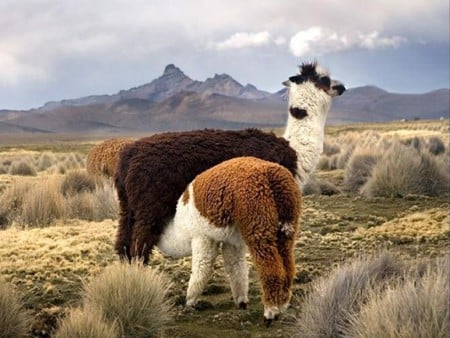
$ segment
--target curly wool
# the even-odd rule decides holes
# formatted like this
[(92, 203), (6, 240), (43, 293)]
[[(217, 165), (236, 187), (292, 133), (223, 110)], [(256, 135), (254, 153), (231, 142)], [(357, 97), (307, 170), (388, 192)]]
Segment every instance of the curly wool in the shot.
[(158, 242), (165, 225), (174, 216), (177, 201), (187, 186), (197, 175), (219, 163), (229, 159), (241, 156), (252, 156), (280, 164), (286, 167), (294, 176), (297, 169), (297, 157), (296, 153), (283, 138), (254, 129), (237, 131), (205, 130), (159, 134), (144, 138), (125, 146), (121, 153), (115, 179), (121, 210), (118, 233), (116, 243), (116, 251), (123, 257), (139, 256), (146, 262), (153, 246)]
[(88, 154), (86, 162), (86, 168), (88, 173), (101, 176), (114, 177), (115, 174), (120, 152), (124, 147), (126, 145), (134, 141), (130, 139), (118, 138), (113, 139), (109, 139), (102, 142), (93, 147)]

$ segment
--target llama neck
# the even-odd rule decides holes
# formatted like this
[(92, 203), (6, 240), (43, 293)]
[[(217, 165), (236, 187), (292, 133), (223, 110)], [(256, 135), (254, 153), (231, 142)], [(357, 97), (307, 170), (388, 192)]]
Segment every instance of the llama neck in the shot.
[(323, 149), (326, 117), (331, 104), (331, 97), (322, 91), (317, 89), (312, 83), (305, 83), (300, 85), (291, 87), (289, 95), (289, 106), (307, 110), (307, 116), (301, 119), (298, 119), (289, 114), (285, 131), (283, 136), (297, 153), (297, 175), (302, 185), (304, 185), (316, 167)]

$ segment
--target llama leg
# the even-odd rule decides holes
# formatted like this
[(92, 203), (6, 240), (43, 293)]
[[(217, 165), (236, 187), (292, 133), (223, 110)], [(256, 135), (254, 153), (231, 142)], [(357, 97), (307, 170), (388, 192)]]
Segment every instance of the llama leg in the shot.
[(242, 242), (242, 245), (236, 246), (227, 243), (223, 243), (222, 247), (222, 251), (224, 262), (224, 267), (227, 274), (229, 276), (232, 294), (235, 302), (238, 307), (242, 309), (246, 309), (248, 301), (248, 265), (245, 258), (246, 251), (246, 247)]
[(268, 326), (270, 322), (277, 317), (280, 312), (279, 305), (286, 303), (286, 296), (283, 291), (285, 287), (285, 280), (286, 276), (282, 259), (277, 249), (277, 245), (271, 241), (263, 240), (256, 238), (248, 242), (248, 247), (262, 284), (264, 311), (264, 318)]
[(198, 299), (207, 283), (212, 272), (214, 262), (218, 254), (218, 243), (208, 238), (194, 237), (192, 241), (192, 268), (186, 298), (186, 306), (193, 306), (197, 303)]
[(282, 297), (287, 300), (285, 304), (280, 304), (282, 307), (282, 311), (286, 309), (289, 305), (289, 301), (291, 297), (292, 293), (291, 292), (293, 281), (295, 274), (295, 261), (294, 254), (295, 236), (295, 232), (287, 232), (278, 235), (277, 242), (278, 251), (282, 259), (286, 275), (285, 276), (285, 285), (283, 290), (286, 294)]
[(131, 252), (132, 234), (135, 220), (134, 219), (133, 212), (129, 210), (126, 193), (123, 188), (118, 188), (118, 193), (120, 204), (120, 216), (118, 230), (116, 238), (115, 249), (117, 253), (121, 259), (126, 259), (131, 260)]

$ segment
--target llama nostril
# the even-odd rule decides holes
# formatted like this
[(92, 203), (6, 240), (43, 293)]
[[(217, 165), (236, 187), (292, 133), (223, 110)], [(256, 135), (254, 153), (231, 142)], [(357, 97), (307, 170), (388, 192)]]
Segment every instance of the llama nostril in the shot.
[(336, 85), (331, 88), (335, 90), (336, 90), (338, 94), (338, 95), (342, 95), (342, 94), (346, 89), (344, 85), (340, 84), (338, 85)]

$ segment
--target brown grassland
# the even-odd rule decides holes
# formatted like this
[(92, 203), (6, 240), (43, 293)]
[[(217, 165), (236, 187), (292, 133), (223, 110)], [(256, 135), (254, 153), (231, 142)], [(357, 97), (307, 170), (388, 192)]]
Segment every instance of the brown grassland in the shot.
[[(220, 255), (200, 303), (195, 310), (185, 309), (183, 304), (190, 273), (191, 258), (174, 259), (163, 257), (156, 249), (150, 265), (163, 273), (169, 281), (162, 282), (154, 276), (166, 288), (164, 303), (152, 303), (154, 314), (164, 311), (169, 313), (157, 326), (157, 333), (146, 333), (163, 337), (303, 337), (302, 330), (313, 329), (298, 318), (308, 313), (308, 298), (319, 286), (330, 285), (323, 282), (331, 273), (336, 274), (354, 261), (387, 252), (408, 268), (431, 262), (449, 254), (449, 120), (359, 124), (328, 127), (323, 155), (314, 179), (307, 185), (303, 199), (301, 227), (295, 250), (297, 270), (291, 307), (268, 329), (263, 324), (258, 282), (254, 269), (250, 269), (249, 307), (246, 311), (235, 309)], [(64, 318), (76, 322), (108, 319), (109, 313), (94, 311), (88, 294), (93, 282), (118, 261), (113, 249), (117, 225), (117, 201), (111, 179), (90, 177), (85, 171), (86, 156), (90, 148), (107, 136), (82, 136), (28, 135), (24, 136), (0, 135), (0, 285), (5, 284), (16, 295), (30, 321), (23, 319), (27, 332), (24, 336), (39, 337), (65, 336), (55, 330)], [(369, 321), (377, 321), (377, 306), (386, 306), (388, 299), (380, 298), (383, 291), (375, 285), (366, 295), (371, 295), (368, 307), (353, 315), (347, 322), (356, 323), (351, 332), (369, 332), (358, 318), (367, 317)], [(130, 333), (121, 321), (105, 325), (101, 332), (119, 332), (126, 337), (147, 335)], [(5, 310), (0, 302), (0, 331)], [(442, 329), (442, 338), (450, 333), (447, 326)], [(398, 281), (391, 281), (387, 289), (392, 290)], [(82, 315), (82, 311), (92, 311), (92, 316)], [(445, 315), (448, 320), (448, 303)], [(68, 323), (63, 329), (70, 330)], [(128, 283), (123, 279), (117, 283)]]

